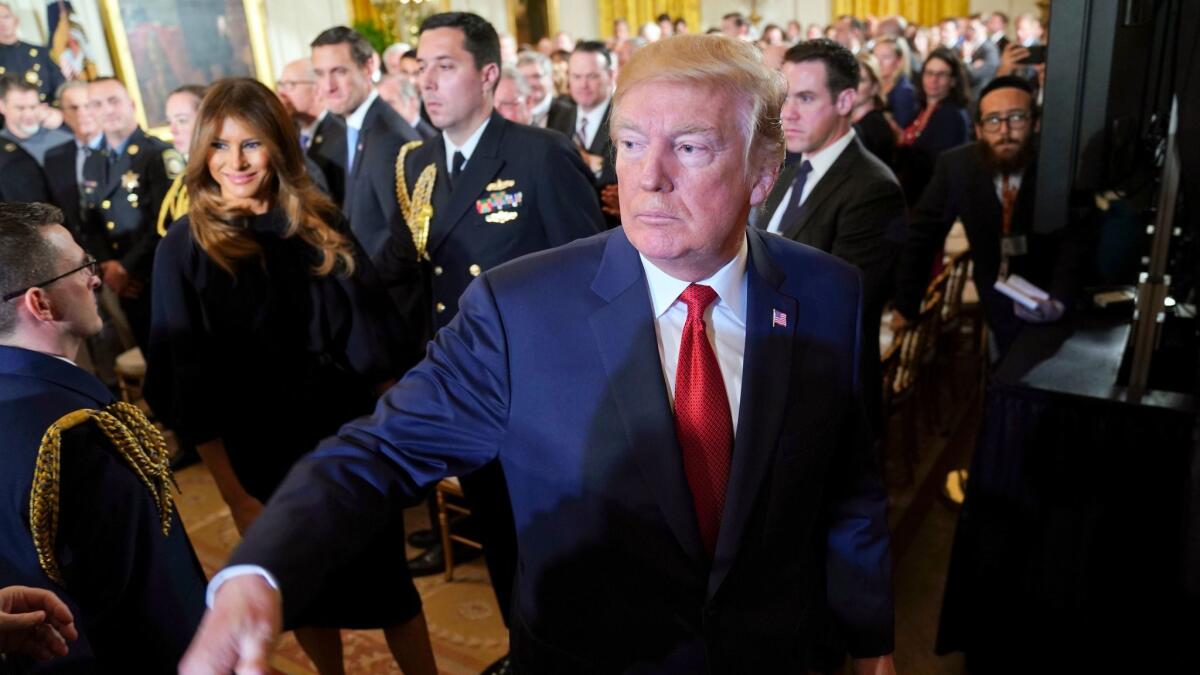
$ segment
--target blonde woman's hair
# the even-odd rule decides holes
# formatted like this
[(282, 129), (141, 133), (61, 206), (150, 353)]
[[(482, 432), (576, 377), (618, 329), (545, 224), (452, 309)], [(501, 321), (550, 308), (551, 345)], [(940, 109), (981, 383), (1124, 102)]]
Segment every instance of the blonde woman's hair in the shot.
[(763, 168), (782, 164), (785, 152), (785, 143), (779, 115), (786, 95), (786, 82), (780, 73), (770, 70), (763, 64), (761, 52), (749, 43), (718, 35), (681, 35), (648, 44), (637, 51), (621, 69), (613, 102), (615, 119), (619, 118), (625, 96), (640, 85), (648, 83), (672, 83), (692, 85), (728, 92), (738, 104), (739, 125), (746, 141), (747, 179)]
[(337, 271), (348, 275), (354, 271), (353, 244), (349, 237), (331, 226), (341, 218), (336, 205), (315, 186), (308, 174), (296, 131), (284, 107), (275, 94), (256, 80), (248, 78), (227, 78), (212, 84), (199, 107), (185, 181), (189, 197), (190, 233), (196, 242), (215, 263), (234, 276), (237, 261), (262, 255), (261, 247), (244, 227), (246, 212), (226, 205), (219, 186), (208, 169), (208, 157), (226, 119), (235, 119), (249, 128), (263, 145), (269, 158), (270, 171), (268, 187), (273, 204), (284, 211), (288, 224), (282, 237), (298, 236), (318, 253), (320, 262), (312, 269), (316, 276), (325, 276)]

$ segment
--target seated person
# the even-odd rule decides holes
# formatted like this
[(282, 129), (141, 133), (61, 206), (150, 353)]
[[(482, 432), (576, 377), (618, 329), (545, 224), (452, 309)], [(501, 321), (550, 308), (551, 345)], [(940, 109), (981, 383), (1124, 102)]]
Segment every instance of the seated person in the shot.
[(66, 602), (80, 635), (68, 654), (48, 664), (52, 669), (73, 668), (80, 672), (173, 672), (203, 613), (205, 578), (174, 508), (166, 446), (160, 434), (134, 406), (116, 402), (103, 383), (71, 362), (85, 339), (102, 329), (95, 294), (100, 285), (96, 260), (83, 251), (64, 227), (61, 210), (45, 204), (2, 203), (0, 207), (0, 425), (0, 563), (0, 587), (17, 584), (51, 590)]

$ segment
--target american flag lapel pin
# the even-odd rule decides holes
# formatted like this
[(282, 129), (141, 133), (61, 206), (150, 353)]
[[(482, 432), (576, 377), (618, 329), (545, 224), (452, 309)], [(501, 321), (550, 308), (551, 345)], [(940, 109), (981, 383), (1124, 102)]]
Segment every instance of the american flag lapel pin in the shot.
[(773, 309), (772, 327), (782, 327), (786, 328), (788, 319), (787, 315), (783, 312), (777, 309)]

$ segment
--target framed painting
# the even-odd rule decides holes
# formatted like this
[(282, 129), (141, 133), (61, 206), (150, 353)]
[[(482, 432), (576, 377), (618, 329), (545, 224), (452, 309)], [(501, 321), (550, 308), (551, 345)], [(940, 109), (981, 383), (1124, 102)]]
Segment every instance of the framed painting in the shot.
[(137, 108), (139, 121), (144, 128), (158, 135), (166, 135), (165, 102), (171, 91), (184, 84), (209, 84), (224, 77), (255, 77), (271, 88), (274, 84), (267, 45), (262, 0), (99, 0), (101, 14), (116, 76), (125, 83)]

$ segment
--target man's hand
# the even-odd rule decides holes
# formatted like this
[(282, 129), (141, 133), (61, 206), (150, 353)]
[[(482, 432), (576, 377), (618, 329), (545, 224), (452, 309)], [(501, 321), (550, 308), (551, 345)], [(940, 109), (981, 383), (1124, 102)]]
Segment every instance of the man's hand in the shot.
[(619, 203), (619, 193), (617, 184), (611, 184), (603, 187), (600, 194), (601, 206), (603, 212), (607, 215), (620, 216)]
[(53, 593), (47, 590), (20, 586), (0, 587), (0, 654), (26, 655), (40, 661), (66, 655), (68, 651), (66, 642), (78, 640), (78, 633), (73, 622), (73, 616), (67, 606)]
[(100, 263), (101, 274), (103, 283), (114, 291), (118, 295), (123, 296), (130, 281), (129, 274), (120, 262), (115, 260), (109, 260)]
[(1021, 303), (1013, 302), (1014, 313), (1022, 320), (1032, 323), (1051, 323), (1061, 318), (1065, 310), (1063, 303), (1052, 298), (1047, 300), (1039, 300), (1037, 308), (1033, 310), (1026, 309)]
[(265, 675), (270, 672), (269, 659), (280, 634), (282, 619), (282, 603), (280, 594), (260, 575), (250, 574), (228, 579), (218, 590), (211, 609), (206, 612), (197, 633), (179, 665), (179, 675), (225, 675), (232, 671), (242, 675)]
[(576, 143), (576, 148), (585, 163), (593, 174), (599, 174), (603, 168), (603, 156), (590, 153)]
[(263, 509), (263, 503), (252, 496), (247, 495), (237, 502), (230, 505), (231, 513), (238, 531), (240, 535), (244, 535), (246, 531), (254, 520), (259, 516)]
[(1025, 65), (1020, 62), (1029, 57), (1030, 53), (1028, 49), (1014, 42), (1010, 42), (1005, 48), (1002, 53), (1000, 63), (997, 69), (996, 77), (1011, 75), (1015, 72), (1018, 66)]
[(854, 675), (895, 675), (896, 672), (892, 655), (888, 654), (880, 657), (867, 658), (861, 659), (853, 659)]

